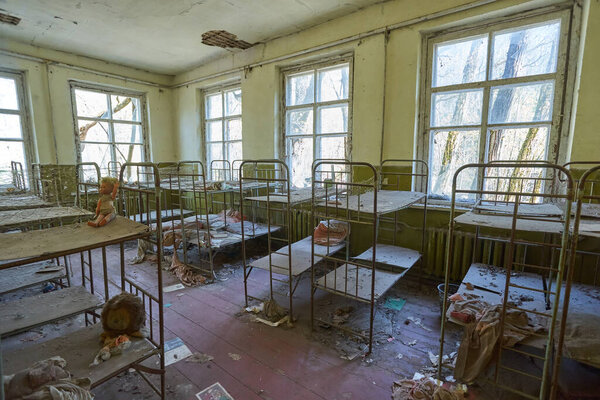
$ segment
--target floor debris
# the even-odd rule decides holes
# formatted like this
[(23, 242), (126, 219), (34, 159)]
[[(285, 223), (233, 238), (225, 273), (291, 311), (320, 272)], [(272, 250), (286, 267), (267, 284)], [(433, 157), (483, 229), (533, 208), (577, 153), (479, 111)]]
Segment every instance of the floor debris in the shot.
[(233, 353), (228, 353), (228, 356), (235, 361), (237, 361), (241, 359), (241, 356), (239, 354)]
[(406, 303), (406, 300), (401, 298), (389, 298), (385, 301), (384, 306), (386, 308), (391, 309), (399, 311), (403, 308)]
[(225, 389), (219, 382), (218, 382), (196, 394), (196, 398), (200, 400), (235, 400)]
[(180, 283), (178, 284), (177, 284), (169, 286), (163, 288), (163, 292), (167, 293), (183, 289), (186, 287), (182, 284)]
[(213, 356), (203, 353), (194, 353), (189, 356), (189, 357), (185, 358), (185, 362), (199, 363), (202, 364), (213, 360), (214, 358)]
[(406, 319), (409, 321), (420, 327), (425, 330), (429, 332), (433, 331), (432, 330), (424, 325), (422, 323), (420, 318), (417, 318), (410, 316)]
[(173, 364), (179, 361), (187, 358), (193, 354), (190, 350), (178, 336), (176, 338), (166, 341), (164, 345), (165, 349), (165, 366)]

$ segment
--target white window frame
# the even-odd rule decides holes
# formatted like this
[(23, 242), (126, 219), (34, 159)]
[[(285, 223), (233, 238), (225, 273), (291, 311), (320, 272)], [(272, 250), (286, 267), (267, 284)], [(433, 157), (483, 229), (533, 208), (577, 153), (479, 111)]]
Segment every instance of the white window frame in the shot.
[[(281, 90), (282, 96), (282, 108), (280, 130), (281, 134), (280, 153), (290, 169), (290, 176), (292, 173), (292, 165), (291, 154), (288, 154), (288, 140), (303, 138), (308, 138), (310, 135), (303, 134), (287, 135), (287, 115), (290, 110), (312, 107), (313, 115), (313, 131), (312, 135), (313, 143), (313, 152), (312, 163), (316, 160), (319, 153), (319, 137), (337, 137), (346, 136), (345, 160), (351, 160), (352, 147), (353, 117), (353, 55), (344, 55), (328, 60), (322, 60), (316, 63), (308, 64), (287, 68), (282, 70)], [(319, 70), (334, 69), (344, 64), (348, 64), (348, 99), (340, 100), (317, 102), (318, 89), (317, 88), (318, 84), (317, 73)], [(321, 134), (317, 133), (318, 118), (318, 114), (317, 110), (321, 107), (340, 105), (341, 104), (347, 104), (348, 110), (347, 132), (339, 133), (327, 133)], [(313, 97), (313, 102), (300, 105), (287, 105), (287, 81), (288, 77), (305, 73), (312, 70), (313, 72), (313, 80), (314, 84)]]
[[(146, 95), (142, 92), (133, 91), (125, 89), (90, 84), (74, 81), (70, 81), (72, 112), (74, 128), (76, 159), (78, 163), (82, 163), (81, 152), (81, 143), (79, 135), (79, 120), (104, 122), (108, 125), (110, 141), (104, 142), (86, 141), (86, 143), (93, 144), (106, 144), (110, 145), (111, 153), (111, 163), (117, 162), (116, 149), (116, 144), (128, 144), (123, 142), (116, 142), (113, 123), (139, 125), (141, 130), (142, 144), (142, 162), (151, 161), (147, 129), (148, 125)], [(75, 90), (77, 89), (101, 93), (107, 95), (107, 108), (110, 114), (110, 118), (98, 118), (83, 116), (78, 116)], [(112, 119), (112, 106), (110, 98), (111, 95), (133, 97), (139, 100), (140, 108), (140, 122), (114, 119)]]
[(23, 143), (25, 163), (23, 167), (25, 171), (25, 185), (30, 188), (31, 165), (35, 159), (35, 155), (31, 131), (31, 127), (28, 96), (25, 87), (25, 73), (21, 71), (16, 71), (8, 69), (0, 68), (0, 77), (12, 79), (15, 81), (16, 91), (19, 108), (18, 110), (0, 109), (0, 114), (8, 114), (20, 116), (21, 134), (21, 139), (11, 138), (2, 138), (0, 141), (9, 142), (19, 142)]
[[(210, 175), (211, 167), (209, 163), (209, 148), (211, 144), (222, 143), (222, 151), (223, 157), (221, 160), (227, 160), (231, 166), (235, 160), (231, 158), (228, 152), (228, 144), (238, 142), (242, 144), (242, 155), (243, 153), (243, 120), (242, 115), (243, 111), (242, 107), (239, 114), (225, 116), (225, 93), (232, 91), (239, 90), (243, 98), (241, 83), (238, 83), (215, 87), (202, 91), (202, 107), (201, 111), (202, 119), (202, 127), (204, 147), (204, 157), (205, 169)], [(222, 108), (221, 117), (215, 118), (208, 118), (207, 114), (208, 110), (207, 103), (207, 98), (216, 94), (221, 94)], [(229, 136), (226, 132), (228, 126), (227, 121), (241, 119), (242, 138), (234, 140), (229, 140)], [(216, 121), (221, 121), (222, 131), (222, 140), (218, 141), (209, 141), (207, 126), (210, 122)], [(242, 101), (243, 108), (243, 99)]]
[[(556, 7), (534, 10), (514, 16), (498, 18), (477, 26), (453, 28), (445, 31), (431, 33), (423, 36), (423, 49), (421, 70), (419, 112), (419, 134), (417, 140), (417, 155), (424, 160), (428, 160), (430, 173), (429, 181), (431, 182), (431, 148), (432, 132), (453, 128), (460, 129), (480, 129), (478, 162), (482, 163), (487, 161), (487, 151), (490, 128), (513, 128), (523, 126), (550, 126), (546, 160), (559, 164), (566, 162), (567, 158), (570, 112), (573, 93), (566, 88), (574, 87), (575, 71), (578, 37), (572, 37), (573, 25), (579, 22), (579, 14), (573, 13), (572, 4)], [(561, 20), (561, 30), (559, 34), (559, 47), (557, 53), (557, 65), (554, 73), (504, 79), (490, 80), (490, 73), (493, 33), (549, 22)], [(518, 123), (488, 124), (490, 90), (492, 86), (506, 86), (525, 83), (542, 82), (548, 80), (554, 80), (554, 100), (551, 121)], [(435, 45), (439, 43), (457, 41), (484, 34), (488, 35), (486, 72), (485, 81), (437, 87), (432, 87), (434, 54)], [(483, 99), (481, 123), (476, 125), (465, 125), (458, 127), (430, 127), (431, 101), (433, 93), (454, 91), (464, 89), (483, 89)], [(448, 200), (434, 200), (440, 204), (447, 205)], [(423, 182), (416, 182), (419, 186), (423, 187)], [(479, 185), (482, 177), (477, 177)]]

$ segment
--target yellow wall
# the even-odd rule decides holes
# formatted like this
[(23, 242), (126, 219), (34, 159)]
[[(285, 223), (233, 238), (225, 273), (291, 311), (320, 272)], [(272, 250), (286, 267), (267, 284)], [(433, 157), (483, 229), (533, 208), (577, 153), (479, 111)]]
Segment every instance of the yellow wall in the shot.
[[(79, 57), (60, 52), (42, 49), (2, 39), (0, 46), (0, 67), (7, 69), (25, 72), (26, 90), (30, 101), (31, 125), (35, 154), (33, 162), (69, 164), (75, 163), (75, 130), (72, 112), (70, 89), (70, 80), (138, 91), (145, 94), (148, 107), (148, 136), (150, 143), (151, 159), (155, 161), (172, 160), (177, 158), (177, 137), (174, 133), (174, 121), (172, 109), (172, 90), (152, 85), (170, 82), (172, 78), (148, 73), (141, 71), (83, 57)], [(148, 84), (129, 82), (126, 77), (145, 80), (152, 79)], [(30, 59), (13, 55), (9, 52), (32, 56)], [(38, 61), (32, 57), (47, 58), (47, 62)], [(107, 74), (118, 74), (124, 78), (104, 76)], [(76, 69), (62, 64), (76, 65)]]
[[(379, 163), (382, 144), (382, 120), (385, 114), (383, 145), (383, 158), (409, 158), (415, 155), (421, 47), (423, 33), (451, 26), (485, 20), (489, 17), (512, 13), (530, 5), (548, 5), (556, 1), (540, 0), (526, 3), (518, 0), (500, 0), (443, 17), (436, 14), (445, 10), (486, 2), (469, 0), (393, 0), (363, 9), (344, 17), (332, 20), (302, 32), (255, 46), (245, 51), (236, 52), (174, 77), (146, 72), (93, 59), (1, 40), (0, 49), (75, 65), (83, 68), (78, 70), (54, 64), (14, 57), (0, 51), (0, 67), (26, 71), (32, 107), (34, 134), (40, 162), (72, 163), (75, 159), (73, 123), (68, 80), (72, 79), (140, 91), (146, 93), (149, 110), (149, 134), (153, 162), (181, 159), (195, 160), (204, 158), (201, 122), (201, 90), (228, 83), (240, 82), (243, 93), (243, 158), (270, 158), (279, 156), (281, 68), (352, 52), (354, 58), (352, 131), (353, 160)], [(600, 20), (600, 0), (585, 0), (584, 24), (586, 42), (581, 50), (582, 60), (579, 92), (574, 88), (577, 107), (570, 133), (571, 160), (598, 159), (600, 115), (596, 108), (600, 101), (600, 44), (600, 26), (591, 22)], [(405, 22), (411, 25), (390, 32), (386, 50), (384, 34), (364, 35), (370, 31)], [(278, 61), (269, 61), (323, 45), (327, 48)], [(102, 75), (91, 70), (147, 81), (147, 84)], [(334, 40), (354, 38), (336, 46), (326, 46)], [(211, 74), (232, 71), (217, 78), (206, 79)], [(262, 65), (241, 70), (255, 63)]]
[[(180, 101), (185, 99), (186, 105), (177, 111), (180, 152), (188, 157), (202, 158), (204, 154), (200, 138), (199, 116), (190, 115), (200, 108), (201, 98), (195, 95), (199, 90), (219, 83), (221, 79), (241, 78), (243, 95), (243, 136), (244, 158), (270, 158), (278, 155), (280, 84), (280, 70), (290, 65), (299, 64), (350, 51), (354, 53), (354, 82), (352, 160), (378, 163), (380, 158), (384, 87), (385, 91), (385, 132), (383, 140), (383, 158), (411, 158), (416, 156), (416, 141), (419, 81), (423, 33), (511, 14), (527, 8), (552, 4), (557, 1), (531, 1), (501, 0), (447, 16), (431, 15), (441, 11), (480, 2), (453, 0), (436, 1), (396, 0), (376, 5), (296, 34), (258, 45), (246, 51), (232, 54), (175, 77), (176, 85), (258, 63), (259, 67), (176, 88), (176, 96)], [(585, 48), (576, 124), (572, 126), (571, 135), (575, 135), (572, 159), (598, 159), (593, 149), (600, 149), (600, 136), (596, 132), (600, 114), (593, 110), (598, 102), (598, 84), (600, 77), (597, 67), (600, 56), (600, 47), (593, 38), (600, 38), (600, 27), (588, 23), (587, 39), (588, 44)], [(368, 31), (410, 21), (408, 26), (390, 31), (386, 55), (384, 34), (360, 38), (329, 48), (280, 61), (268, 61), (345, 38), (364, 34)], [(600, 20), (600, 5), (598, 0), (591, 0), (588, 21)], [(384, 77), (384, 61), (387, 65)], [(198, 103), (190, 104), (195, 99)]]

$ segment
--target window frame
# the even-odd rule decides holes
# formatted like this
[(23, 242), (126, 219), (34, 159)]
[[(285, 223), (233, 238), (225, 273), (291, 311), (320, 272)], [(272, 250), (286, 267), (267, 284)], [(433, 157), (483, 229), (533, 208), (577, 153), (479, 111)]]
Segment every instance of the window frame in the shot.
[(21, 133), (21, 139), (9, 138), (2, 138), (0, 141), (7, 142), (22, 142), (23, 146), (24, 160), (25, 164), (23, 167), (25, 170), (26, 187), (31, 187), (31, 165), (36, 160), (33, 141), (31, 118), (28, 93), (26, 90), (26, 75), (24, 71), (20, 71), (4, 68), (0, 68), (0, 77), (8, 78), (14, 80), (16, 89), (17, 99), (19, 106), (19, 110), (0, 109), (0, 113), (5, 114), (17, 115), (20, 117)]
[[(85, 143), (96, 144), (106, 144), (110, 145), (111, 151), (111, 160), (108, 161), (113, 163), (118, 162), (115, 149), (117, 144), (124, 144), (124, 142), (116, 142), (114, 132), (113, 123), (126, 124), (139, 124), (141, 131), (142, 162), (148, 162), (152, 160), (150, 149), (148, 129), (148, 118), (146, 94), (147, 93), (114, 87), (92, 84), (69, 80), (75, 143), (75, 150), (77, 163), (82, 163), (81, 142), (79, 135), (79, 120), (94, 121), (104, 122), (108, 124), (110, 135), (110, 141), (105, 142), (87, 141)], [(140, 122), (133, 121), (121, 120), (112, 118), (112, 109), (110, 104), (108, 108), (111, 114), (111, 118), (98, 118), (83, 116), (80, 117), (77, 113), (77, 105), (75, 92), (77, 89), (101, 93), (107, 95), (110, 102), (110, 95), (134, 97), (138, 99), (140, 107)], [(136, 143), (129, 143), (131, 144), (140, 145)]]
[[(451, 129), (479, 129), (479, 151), (476, 162), (483, 163), (488, 159), (488, 148), (491, 128), (504, 129), (539, 126), (549, 126), (549, 133), (545, 159), (561, 165), (567, 160), (568, 140), (570, 125), (571, 107), (573, 94), (569, 87), (574, 87), (577, 48), (579, 41), (578, 36), (572, 34), (575, 25), (579, 23), (578, 14), (573, 12), (572, 3), (522, 12), (521, 14), (501, 17), (473, 26), (460, 26), (441, 31), (428, 33), (423, 35), (421, 56), (418, 124), (417, 155), (431, 165), (433, 155), (431, 151), (433, 137), (432, 132)], [(561, 23), (555, 73), (542, 74), (504, 79), (490, 79), (493, 50), (493, 41), (494, 35), (559, 20)], [(488, 115), (491, 88), (547, 81), (554, 81), (552, 119), (548, 121), (528, 122), (489, 123)], [(436, 45), (442, 43), (460, 42), (481, 35), (487, 35), (487, 47), (485, 81), (433, 87), (434, 51)], [(432, 127), (430, 123), (432, 100), (433, 94), (470, 89), (483, 89), (483, 93), (481, 122), (477, 125), (447, 126)], [(432, 198), (433, 202), (446, 206), (450, 201)], [(417, 183), (418, 187), (424, 187), (423, 179), (418, 179)], [(481, 185), (483, 177), (477, 176), (477, 186)], [(432, 171), (430, 167), (430, 180)]]
[[(209, 145), (215, 143), (222, 143), (222, 150), (223, 158), (220, 160), (226, 160), (232, 165), (234, 160), (229, 158), (227, 147), (228, 143), (240, 142), (242, 145), (242, 159), (243, 157), (243, 93), (240, 81), (223, 85), (215, 86), (201, 91), (201, 121), (202, 137), (205, 169), (210, 175), (209, 152)], [(242, 97), (240, 112), (239, 114), (225, 116), (225, 93), (237, 90), (239, 89)], [(207, 118), (207, 98), (218, 93), (221, 93), (222, 107), (221, 117), (215, 118)], [(242, 134), (241, 140), (225, 140), (225, 134), (227, 121), (240, 118)], [(222, 132), (222, 140), (218, 141), (209, 141), (207, 123), (221, 120)]]
[[(281, 157), (288, 166), (290, 173), (290, 179), (292, 179), (292, 174), (290, 154), (287, 154), (287, 144), (288, 138), (308, 138), (310, 135), (302, 134), (287, 135), (287, 115), (289, 110), (302, 109), (312, 107), (313, 117), (313, 127), (311, 136), (313, 140), (313, 148), (312, 163), (317, 159), (319, 142), (318, 138), (325, 137), (346, 137), (345, 159), (339, 159), (342, 161), (351, 161), (352, 153), (353, 119), (353, 77), (354, 70), (353, 66), (354, 60), (353, 54), (344, 54), (326, 59), (322, 59), (316, 62), (306, 64), (306, 63), (281, 69), (281, 98), (280, 139), (279, 148)], [(348, 98), (343, 100), (338, 100), (317, 102), (318, 70), (334, 69), (343, 64), (348, 64)], [(341, 104), (348, 104), (348, 112), (347, 131), (344, 133), (317, 133), (318, 118), (318, 114), (317, 110), (321, 107), (333, 106)], [(313, 97), (314, 102), (300, 105), (287, 106), (287, 77), (301, 74), (313, 70), (313, 80), (314, 84)]]

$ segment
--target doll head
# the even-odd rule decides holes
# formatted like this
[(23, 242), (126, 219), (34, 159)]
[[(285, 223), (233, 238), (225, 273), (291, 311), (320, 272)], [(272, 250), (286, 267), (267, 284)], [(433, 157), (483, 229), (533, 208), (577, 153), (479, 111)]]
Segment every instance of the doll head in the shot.
[(117, 179), (112, 177), (103, 177), (101, 180), (100, 189), (100, 193), (103, 194), (110, 194), (113, 192), (114, 188), (117, 183)]

